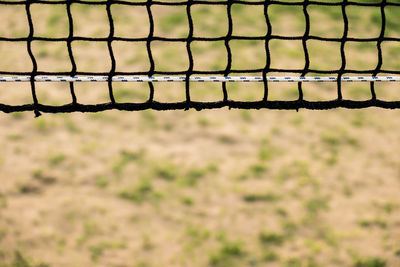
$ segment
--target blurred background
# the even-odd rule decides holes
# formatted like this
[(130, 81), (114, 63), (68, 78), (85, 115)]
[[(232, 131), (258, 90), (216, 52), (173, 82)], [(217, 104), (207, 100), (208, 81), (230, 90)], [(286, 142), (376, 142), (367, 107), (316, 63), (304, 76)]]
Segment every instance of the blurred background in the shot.
[[(223, 109), (202, 111), (134, 112), (111, 111), (89, 114), (45, 114), (35, 120), (32, 112), (0, 114), (0, 266), (130, 266), (134, 267), (167, 266), (400, 266), (400, 137), (400, 111), (378, 109), (313, 111), (231, 110)], [(32, 4), (30, 8), (36, 37), (67, 37), (69, 24), (65, 5)], [(146, 7), (113, 4), (111, 8), (115, 27), (115, 37), (147, 37), (150, 28)], [(105, 6), (73, 3), (74, 36), (108, 37), (109, 24)], [(194, 36), (217, 37), (226, 35), (229, 28), (225, 5), (192, 5)], [(189, 32), (186, 6), (153, 6), (154, 36), (185, 37)], [(72, 45), (78, 71), (108, 72), (111, 66), (106, 42), (74, 41)], [(306, 28), (302, 7), (271, 4), (268, 10), (273, 35), (302, 36)], [(372, 38), (379, 36), (382, 20), (379, 7), (362, 7), (349, 5), (346, 9), (349, 21), (349, 37)], [(344, 32), (341, 7), (309, 5), (311, 35), (340, 38)], [(250, 36), (266, 35), (267, 28), (262, 6), (232, 4), (233, 35)], [(154, 41), (151, 46), (157, 71), (184, 71), (189, 67), (185, 43)], [(32, 46), (40, 71), (71, 71), (66, 43), (33, 41)], [(263, 68), (266, 61), (264, 41), (231, 40), (233, 69)], [(192, 42), (194, 68), (198, 70), (225, 70), (227, 58), (224, 42)], [(118, 71), (149, 71), (146, 44), (113, 41)], [(304, 68), (304, 56), (301, 41), (271, 40), (271, 68)], [(0, 37), (26, 37), (29, 33), (25, 5), (0, 5)], [(31, 72), (32, 65), (24, 42), (13, 43), (0, 41), (0, 70)], [(311, 68), (325, 70), (341, 68), (340, 44), (309, 41)], [(345, 46), (348, 69), (374, 69), (378, 61), (376, 42), (365, 43), (349, 42)], [(38, 100), (41, 104), (60, 105), (72, 102), (68, 83), (37, 83)], [(32, 102), (29, 83), (2, 83), (0, 87), (0, 104), (26, 104)], [(109, 103), (107, 83), (75, 84), (78, 102), (84, 104)], [(113, 84), (116, 102), (145, 102), (149, 97), (149, 85), (137, 83)], [(261, 100), (264, 92), (262, 83), (229, 83), (227, 87), (229, 99), (245, 101)], [(220, 83), (191, 83), (191, 95), (193, 101), (216, 101), (224, 99)], [(162, 102), (185, 101), (184, 83), (156, 83), (154, 100)], [(336, 98), (336, 84), (308, 83), (303, 86), (305, 100), (331, 100)], [(383, 69), (400, 70), (400, 43), (383, 42)], [(297, 84), (270, 83), (270, 100), (294, 100), (298, 98)], [(342, 89), (344, 99), (366, 100), (371, 98), (369, 83), (346, 83)], [(386, 7), (386, 37), (400, 37), (400, 7)], [(376, 83), (377, 99), (400, 100), (400, 84)], [(355, 1), (369, 4), (382, 1)]]

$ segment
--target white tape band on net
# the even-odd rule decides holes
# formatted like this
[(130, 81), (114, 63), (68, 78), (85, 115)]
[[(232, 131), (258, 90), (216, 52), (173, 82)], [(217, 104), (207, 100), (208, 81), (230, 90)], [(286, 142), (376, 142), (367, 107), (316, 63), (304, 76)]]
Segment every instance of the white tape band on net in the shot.
[[(73, 77), (69, 76), (34, 76), (34, 82), (105, 82), (109, 81), (109, 76), (77, 76)], [(188, 78), (180, 76), (161, 77), (133, 76), (112, 76), (112, 82), (185, 82)], [(190, 82), (262, 82), (264, 81), (263, 77), (244, 77), (238, 76), (222, 77), (209, 77), (191, 76), (189, 79)], [(338, 77), (294, 77), (284, 76), (282, 77), (267, 77), (266, 80), (270, 82), (338, 82)], [(340, 81), (347, 82), (369, 82), (373, 81), (380, 82), (396, 82), (400, 81), (400, 76), (350, 76), (346, 77), (342, 77)], [(1, 77), (0, 75), (0, 82), (28, 82), (31, 80), (31, 76), (19, 76)]]

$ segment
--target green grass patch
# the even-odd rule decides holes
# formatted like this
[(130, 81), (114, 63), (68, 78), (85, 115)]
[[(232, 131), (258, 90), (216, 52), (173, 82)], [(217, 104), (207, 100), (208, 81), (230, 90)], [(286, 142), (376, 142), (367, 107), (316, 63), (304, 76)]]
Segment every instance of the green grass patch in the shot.
[(307, 162), (301, 161), (293, 161), (293, 162), (286, 164), (281, 167), (280, 168), (275, 178), (275, 180), (279, 183), (283, 183), (289, 180), (302, 178), (302, 179), (306, 178), (312, 180), (313, 175), (309, 169), (309, 165)]
[(310, 215), (318, 215), (321, 211), (325, 211), (329, 210), (329, 201), (327, 197), (317, 196), (305, 201), (304, 205), (306, 209)]
[(95, 180), (96, 181), (96, 185), (100, 188), (104, 188), (108, 186), (109, 185), (109, 181), (106, 177), (102, 176), (97, 176)]
[(33, 120), (33, 125), (35, 129), (39, 132), (43, 133), (48, 132), (49, 132), (51, 128), (52, 130), (52, 126), (54, 126), (54, 122), (47, 118), (35, 118), (37, 119)]
[(91, 246), (90, 245), (89, 249), (91, 256), (92, 261), (97, 262), (99, 258), (103, 255), (104, 250), (111, 249), (122, 249), (126, 247), (125, 243), (123, 242), (103, 242), (97, 245)]
[(242, 197), (242, 199), (246, 202), (251, 202), (249, 203), (258, 202), (274, 202), (279, 200), (282, 198), (278, 195), (273, 193), (266, 193), (262, 194), (250, 193), (252, 194), (247, 194)]
[(384, 220), (380, 218), (377, 218), (373, 219), (361, 219), (358, 223), (361, 227), (368, 228), (376, 226), (380, 228), (385, 229), (387, 226), (387, 222)]
[(375, 257), (371, 257), (373, 258), (358, 258), (354, 259), (353, 267), (385, 267), (386, 265), (386, 260), (381, 258)]
[(258, 159), (263, 162), (272, 160), (274, 157), (280, 154), (279, 150), (273, 145), (271, 143), (268, 139), (263, 139), (261, 142), (261, 147), (258, 153)]
[(197, 167), (187, 169), (180, 179), (178, 179), (178, 184), (182, 186), (195, 186), (200, 180), (204, 178), (208, 175), (212, 173), (217, 173), (219, 169), (218, 165), (216, 164), (211, 163), (206, 166), (201, 168), (197, 168)]
[(50, 265), (45, 263), (32, 263), (34, 262), (30, 259), (25, 258), (17, 249), (14, 254), (14, 259), (12, 263), (8, 264), (1, 264), (0, 266), (9, 267), (50, 267)]
[(151, 183), (146, 180), (142, 180), (138, 185), (131, 189), (121, 191), (121, 192), (117, 195), (123, 199), (131, 201), (135, 203), (142, 203), (143, 201), (156, 200), (162, 198), (162, 196), (159, 192), (155, 192), (153, 187)]
[(287, 237), (283, 234), (277, 233), (275, 232), (263, 231), (259, 233), (259, 240), (262, 245), (281, 245), (285, 242), (286, 238)]
[(343, 145), (355, 147), (360, 147), (359, 141), (355, 138), (350, 135), (345, 129), (341, 129), (333, 128), (330, 131), (326, 132), (321, 135), (321, 142), (326, 145), (329, 149), (334, 150), (336, 150), (339, 146)]
[(274, 262), (279, 260), (279, 256), (276, 252), (267, 250), (268, 251), (263, 251), (262, 255), (261, 257), (262, 261), (267, 262)]
[(246, 253), (244, 251), (242, 242), (237, 241), (235, 242), (229, 242), (225, 241), (219, 249), (215, 252), (214, 252), (210, 255), (209, 262), (211, 266), (224, 267), (232, 266), (234, 264), (235, 260), (237, 260), (244, 257)]
[(131, 163), (137, 163), (141, 161), (143, 159), (144, 155), (144, 151), (137, 151), (121, 150), (119, 156), (119, 158), (111, 164), (111, 168), (114, 174), (118, 176), (121, 175), (126, 166)]
[(186, 206), (193, 206), (194, 202), (193, 198), (187, 197), (182, 197), (180, 200), (181, 203)]
[(399, 256), (400, 258), (400, 248), (398, 249), (396, 249), (394, 253), (394, 255)]
[(85, 221), (83, 225), (83, 232), (81, 236), (76, 240), (77, 245), (80, 246), (87, 242), (89, 239), (94, 237), (102, 233), (102, 231), (100, 227), (96, 222), (92, 221)]
[(160, 162), (154, 164), (153, 170), (154, 174), (155, 177), (158, 178), (169, 181), (175, 180), (178, 176), (178, 166), (177, 166), (173, 163), (166, 160), (164, 160)]
[(186, 227), (185, 232), (186, 235), (189, 239), (189, 246), (192, 247), (196, 247), (200, 245), (210, 238), (211, 234), (209, 230), (208, 229), (201, 226), (195, 226), (191, 225)]
[(291, 257), (287, 259), (286, 258), (285, 264), (282, 266), (291, 267), (300, 267), (302, 266), (302, 262), (299, 258), (295, 257)]
[(287, 236), (292, 236), (299, 227), (297, 223), (295, 221), (289, 220), (282, 220), (281, 223), (282, 228)]
[(66, 160), (66, 155), (62, 153), (58, 153), (51, 155), (49, 158), (49, 165), (52, 167), (58, 166), (59, 165)]
[(40, 193), (41, 189), (38, 186), (28, 183), (25, 184), (19, 184), (17, 187), (19, 193), (22, 194), (36, 194)]
[(33, 178), (43, 184), (48, 185), (53, 184), (58, 180), (54, 177), (49, 175), (46, 175), (41, 169), (37, 169), (33, 171), (32, 176)]
[(262, 177), (268, 170), (268, 168), (264, 163), (260, 162), (256, 163), (255, 163), (251, 165), (250, 165), (248, 169), (251, 174), (255, 177), (258, 178)]

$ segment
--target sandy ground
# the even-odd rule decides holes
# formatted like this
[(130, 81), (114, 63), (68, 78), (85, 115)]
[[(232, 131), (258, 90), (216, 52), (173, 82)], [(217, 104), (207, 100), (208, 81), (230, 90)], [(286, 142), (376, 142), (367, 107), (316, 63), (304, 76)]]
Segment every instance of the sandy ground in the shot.
[[(115, 112), (111, 111), (93, 114), (75, 114), (45, 115), (34, 120), (32, 113), (0, 114), (0, 266), (276, 266), (400, 266), (400, 138), (400, 112), (372, 108), (364, 110), (299, 111), (241, 110)], [(52, 36), (65, 34), (65, 10), (36, 7), (32, 16), (40, 34)], [(104, 8), (86, 9), (74, 4), (77, 34), (104, 35)], [(160, 35), (185, 36), (185, 9), (158, 10), (153, 10), (160, 23), (156, 30)], [(101, 45), (75, 44), (79, 68), (100, 70), (109, 68)], [(1, 7), (0, 36), (25, 35), (24, 10), (17, 6)], [(56, 70), (71, 67), (64, 47), (36, 44), (40, 67)], [(145, 49), (115, 44), (121, 68), (135, 70), (148, 68)], [(277, 8), (272, 15), (276, 32), (301, 33), (301, 11)], [(144, 21), (143, 10), (113, 7), (118, 34), (148, 34), (131, 28), (140, 19)], [(194, 53), (200, 68), (224, 68), (224, 47), (199, 44)], [(38, 95), (40, 103), (61, 104), (70, 103), (68, 84), (38, 84)], [(224, 25), (220, 15), (225, 9), (203, 9), (199, 7), (194, 16), (205, 22), (196, 30), (205, 35), (224, 34), (215, 24)], [(31, 99), (28, 84), (0, 84), (0, 102), (11, 104), (29, 103)], [(16, 52), (23, 48), (0, 43), (1, 68), (30, 69), (29, 58)], [(254, 34), (265, 29), (258, 10), (236, 8), (236, 31), (252, 29)], [(177, 57), (181, 48), (155, 44), (155, 57), (161, 68), (181, 67), (185, 59)], [(78, 101), (82, 103), (108, 102), (106, 85), (79, 84), (77, 88)], [(236, 47), (233, 64), (259, 65), (263, 46), (255, 43)], [(117, 101), (145, 101), (149, 95), (147, 85), (115, 85)], [(259, 84), (234, 84), (227, 87), (230, 99), (254, 100), (262, 97), (263, 89)], [(335, 99), (336, 85), (306, 84), (304, 90), (306, 100)], [(158, 84), (154, 98), (160, 101), (184, 100), (183, 84)], [(283, 46), (277, 43), (270, 48), (285, 55), (276, 64), (297, 64), (303, 57), (292, 42)], [(192, 85), (193, 99), (214, 100), (222, 98), (220, 85)], [(315, 45), (312, 64), (323, 67), (336, 67), (337, 57), (325, 56), (336, 48)], [(364, 47), (364, 53), (357, 48), (350, 48), (349, 63), (357, 67), (376, 64), (371, 56), (365, 56), (375, 48)], [(370, 98), (368, 83), (344, 85), (343, 94), (345, 98), (358, 100)], [(316, 32), (322, 31), (334, 35), (341, 29), (329, 22), (337, 11), (312, 10), (313, 17), (326, 20)], [(271, 99), (297, 99), (297, 86), (285, 84), (271, 86)], [(378, 99), (398, 99), (400, 86), (383, 84), (377, 87)], [(351, 26), (352, 34), (360, 33), (364, 37), (377, 31)], [(398, 45), (391, 46), (386, 58), (397, 58)], [(368, 19), (353, 12), (349, 20)], [(278, 27), (280, 19), (291, 20), (286, 26)], [(387, 59), (387, 64), (394, 68), (397, 61)], [(375, 9), (361, 14), (373, 17)]]

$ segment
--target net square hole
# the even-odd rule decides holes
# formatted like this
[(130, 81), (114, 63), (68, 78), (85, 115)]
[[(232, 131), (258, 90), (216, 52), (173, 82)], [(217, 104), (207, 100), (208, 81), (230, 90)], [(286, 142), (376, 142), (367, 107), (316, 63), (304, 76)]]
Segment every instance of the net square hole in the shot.
[(34, 103), (33, 102), (31, 91), (31, 86), (29, 82), (0, 82), (0, 104), (15, 105), (21, 105)]
[(113, 85), (113, 92), (114, 98), (117, 103), (142, 103), (146, 102), (149, 98), (150, 90), (148, 84), (149, 83), (134, 83), (114, 82)]
[(379, 37), (382, 25), (382, 21), (380, 9), (379, 7), (374, 7), (358, 6), (350, 5), (346, 7), (346, 13), (348, 18), (349, 24), (349, 28), (348, 37), (366, 38), (370, 38)]
[[(29, 35), (29, 30), (28, 21), (26, 20), (26, 13), (24, 5), (5, 5), (7, 6), (2, 5), (0, 9), (0, 15), (2, 23), (0, 25), (0, 37), (12, 38), (25, 37)], [(24, 18), (24, 20), (20, 18)]]
[(146, 46), (146, 42), (132, 42), (114, 41), (112, 44), (115, 58), (116, 62), (116, 72), (147, 72), (150, 68), (150, 64), (149, 60)]
[(399, 71), (400, 69), (400, 45), (396, 42), (386, 41), (388, 42), (384, 42), (381, 44), (382, 52), (382, 61), (383, 59), (382, 69), (389, 70), (394, 70)]
[(385, 101), (400, 101), (400, 86), (398, 82), (376, 82), (375, 85), (375, 90), (377, 98), (377, 99)]
[(108, 19), (105, 5), (93, 6), (95, 5), (76, 4), (74, 3), (71, 7), (72, 17), (73, 15), (74, 31), (74, 36), (86, 37), (97, 38), (103, 38), (108, 37), (110, 30), (110, 24)]
[(344, 22), (341, 7), (331, 6), (309, 5), (307, 9), (310, 17), (310, 35), (315, 36), (330, 38), (340, 38), (343, 36), (344, 26)]
[(185, 83), (183, 82), (159, 82), (161, 83), (156, 82), (158, 83), (153, 83), (154, 85), (154, 101), (160, 102), (163, 103), (169, 103), (182, 102), (186, 100), (185, 87)]
[(276, 4), (278, 5), (270, 5), (268, 9), (268, 15), (271, 23), (272, 29), (272, 35), (289, 36), (300, 36), (304, 35), (306, 25), (305, 24), (305, 17), (301, 6), (290, 6), (282, 5)]
[(190, 85), (190, 91), (191, 99), (192, 101), (205, 102), (213, 102), (222, 101), (223, 99), (223, 95), (222, 84), (220, 83), (207, 83), (195, 82), (191, 82)]
[(266, 19), (264, 13), (264, 9), (259, 6), (243, 4), (233, 4), (231, 12), (233, 23), (233, 35), (248, 36), (264, 36), (267, 34), (268, 28), (266, 23)]
[(385, 32), (385, 36), (388, 37), (395, 37), (400, 38), (400, 6), (386, 6), (385, 9), (386, 22), (385, 26), (386, 26)]
[[(226, 85), (229, 100), (247, 102), (251, 102), (260, 101), (263, 99), (264, 95), (264, 84), (261, 82), (227, 82)], [(261, 74), (260, 73), (253, 75), (256, 76), (261, 76)], [(245, 75), (247, 74), (243, 74), (241, 75)]]
[(266, 64), (266, 59), (265, 42), (257, 40), (231, 40), (229, 43), (231, 49), (232, 57), (232, 69), (237, 70), (246, 70), (251, 69), (251, 70), (264, 68)]
[(191, 49), (194, 61), (194, 70), (207, 71), (221, 71), (225, 69), (227, 64), (227, 52), (223, 41), (208, 42), (199, 41), (195, 41), (191, 43)]
[(191, 8), (191, 12), (193, 23), (193, 35), (196, 37), (203, 37), (214, 38), (224, 36), (226, 36), (228, 29), (228, 22), (227, 11), (226, 6), (222, 5), (193, 5)]
[(369, 100), (372, 98), (370, 83), (368, 82), (342, 82), (342, 85), (341, 90), (343, 98), (347, 100), (360, 101), (364, 101)]
[(172, 44), (170, 42), (158, 41), (153, 41), (151, 44), (152, 54), (154, 59), (155, 65), (155, 71), (173, 72), (182, 71), (186, 71), (189, 66), (189, 61), (186, 48), (186, 42), (176, 42)]
[(72, 66), (69, 58), (67, 46), (66, 42), (56, 42), (36, 41), (32, 41), (32, 50), (35, 56), (39, 71), (54, 72), (66, 72), (71, 70)]
[(37, 98), (39, 103), (45, 105), (57, 106), (64, 105), (68, 104), (72, 102), (72, 98), (71, 96), (69, 83), (63, 82), (53, 82), (49, 83), (36, 83), (36, 92)]
[[(273, 101), (293, 101), (298, 99), (299, 98), (298, 85), (297, 83), (281, 82), (268, 82), (268, 100)], [(281, 76), (284, 74), (280, 73), (270, 73), (269, 76)], [(288, 74), (290, 76), (294, 74)]]
[(115, 32), (114, 35), (118, 37), (133, 38), (143, 38), (148, 36), (150, 28), (149, 19), (146, 7), (136, 6), (131, 6), (114, 4), (111, 8), (111, 12), (115, 15), (113, 16)]
[(88, 105), (93, 105), (103, 103), (108, 103), (110, 102), (108, 85), (107, 83), (100, 82), (102, 83), (96, 83), (96, 86), (93, 86), (93, 84), (89, 82), (82, 82), (78, 83), (75, 83), (75, 94), (77, 98), (77, 102), (81, 104)]
[(340, 69), (342, 63), (340, 50), (340, 46), (341, 46), (339, 42), (325, 42), (321, 45), (321, 41), (313, 40), (307, 40), (307, 46), (309, 54), (310, 64), (310, 69), (317, 70), (336, 70)]
[(27, 46), (25, 42), (14, 42), (0, 41), (0, 71), (17, 72), (28, 72), (32, 71), (33, 66), (31, 60), (27, 51)]
[(269, 43), (269, 47), (271, 55), (271, 68), (283, 69), (290, 70), (303, 69), (305, 65), (305, 58), (303, 50), (302, 42), (295, 40), (284, 40), (272, 39)]
[(309, 82), (311, 83), (305, 82), (307, 83), (302, 83), (303, 98), (308, 101), (331, 101), (337, 99), (338, 95), (337, 94), (337, 83), (333, 82)]
[(154, 23), (154, 36), (163, 37), (174, 38), (178, 38), (187, 37), (189, 32), (189, 25), (185, 6), (172, 6), (158, 5), (154, 5), (151, 7)]
[(42, 37), (54, 38), (58, 37), (59, 38), (67, 37), (69, 33), (69, 24), (68, 17), (65, 5), (39, 4), (33, 4), (30, 8), (32, 16), (32, 20), (34, 29), (34, 35)]
[(376, 42), (346, 42), (345, 46), (346, 64), (346, 69), (349, 70), (355, 69), (358, 70), (372, 70), (376, 68), (378, 61), (378, 52)]
[(108, 51), (107, 42), (75, 41), (72, 44), (73, 53), (77, 67), (77, 71), (82, 72), (108, 72), (111, 67), (111, 63), (110, 56)]

